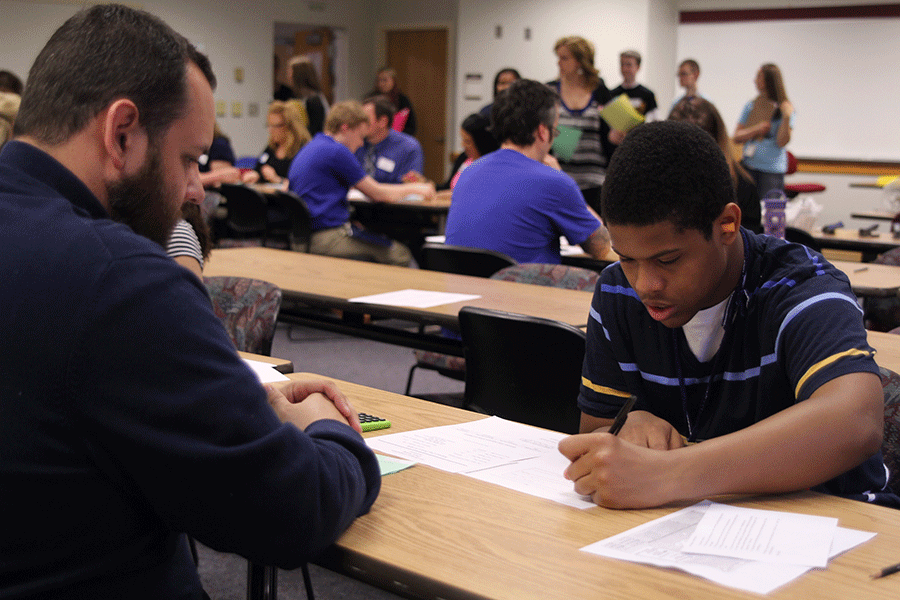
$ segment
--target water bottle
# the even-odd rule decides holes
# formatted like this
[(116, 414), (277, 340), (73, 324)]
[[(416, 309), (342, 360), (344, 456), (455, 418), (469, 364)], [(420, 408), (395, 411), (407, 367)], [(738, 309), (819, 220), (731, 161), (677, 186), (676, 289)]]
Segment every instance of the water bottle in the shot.
[(765, 233), (781, 239), (785, 238), (785, 211), (787, 199), (782, 190), (774, 189), (767, 193), (764, 199), (765, 208), (764, 227)]

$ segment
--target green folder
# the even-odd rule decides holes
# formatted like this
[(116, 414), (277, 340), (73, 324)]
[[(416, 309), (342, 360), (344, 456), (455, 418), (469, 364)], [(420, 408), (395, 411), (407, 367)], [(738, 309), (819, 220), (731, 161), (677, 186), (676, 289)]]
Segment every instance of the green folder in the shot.
[(570, 161), (580, 140), (582, 133), (581, 129), (563, 125), (557, 126), (558, 134), (553, 143), (553, 152), (557, 159), (565, 161)]

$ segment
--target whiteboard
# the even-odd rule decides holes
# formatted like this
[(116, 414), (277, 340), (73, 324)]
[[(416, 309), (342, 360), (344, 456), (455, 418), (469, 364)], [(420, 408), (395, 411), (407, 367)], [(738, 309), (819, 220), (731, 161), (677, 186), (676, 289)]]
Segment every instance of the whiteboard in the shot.
[(900, 161), (900, 18), (849, 18), (742, 22), (707, 24), (680, 24), (678, 31), (678, 61), (688, 58), (696, 59), (702, 68), (697, 91), (717, 106), (729, 130), (733, 132), (744, 105), (756, 95), (754, 78), (760, 66), (768, 61), (777, 64), (782, 71), (788, 96), (797, 110), (789, 149), (797, 156), (824, 159), (875, 161)]

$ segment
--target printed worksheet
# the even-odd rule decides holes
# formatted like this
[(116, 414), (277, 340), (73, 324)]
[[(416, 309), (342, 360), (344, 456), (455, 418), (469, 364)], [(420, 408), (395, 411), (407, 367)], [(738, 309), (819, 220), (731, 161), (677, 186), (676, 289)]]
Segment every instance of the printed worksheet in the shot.
[[(684, 553), (684, 545), (694, 533), (712, 503), (705, 501), (649, 522), (617, 535), (584, 547), (582, 551), (621, 560), (677, 569), (696, 575), (726, 586), (761, 594), (765, 594), (799, 577), (811, 568), (806, 566), (774, 563), (704, 554)], [(834, 557), (873, 538), (877, 534), (837, 527), (828, 557)]]

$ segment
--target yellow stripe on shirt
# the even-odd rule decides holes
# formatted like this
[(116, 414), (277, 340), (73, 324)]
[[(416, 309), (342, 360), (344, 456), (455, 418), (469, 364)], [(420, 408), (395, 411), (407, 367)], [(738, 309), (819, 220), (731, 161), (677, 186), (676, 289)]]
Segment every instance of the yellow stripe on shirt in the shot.
[(874, 352), (857, 349), (851, 349), (846, 351), (835, 354), (826, 358), (815, 364), (802, 376), (797, 385), (795, 391), (795, 397), (799, 398), (801, 388), (810, 377), (823, 368), (845, 357), (856, 356), (874, 356)]
[(623, 392), (607, 387), (595, 384), (583, 376), (582, 378), (582, 382), (584, 386), (598, 393), (619, 397), (629, 398), (631, 394), (628, 392)]

